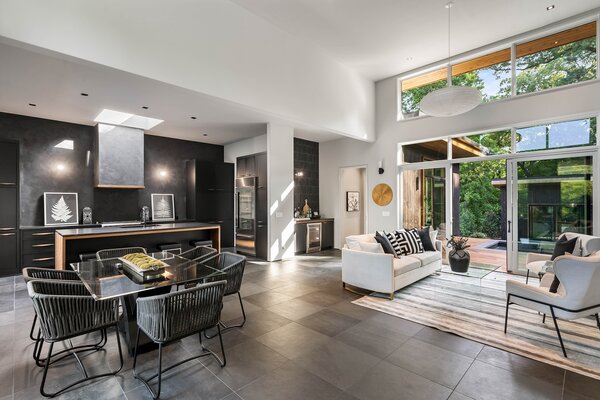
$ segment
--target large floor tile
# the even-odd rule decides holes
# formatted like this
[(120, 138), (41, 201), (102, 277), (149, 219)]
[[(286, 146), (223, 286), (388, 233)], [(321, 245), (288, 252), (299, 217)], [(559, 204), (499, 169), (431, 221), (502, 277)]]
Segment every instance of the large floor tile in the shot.
[(283, 366), (251, 383), (238, 391), (237, 394), (245, 400), (268, 400), (272, 399), (291, 400), (333, 400), (345, 398), (346, 394), (339, 389), (327, 382), (306, 371), (302, 368), (290, 361)]
[(280, 303), (268, 308), (268, 310), (278, 314), (288, 319), (292, 320), (297, 321), (317, 312), (323, 309), (323, 307), (309, 303), (299, 299), (300, 298), (295, 298), (284, 303)]
[(453, 389), (458, 383), (473, 362), (473, 359), (458, 354), (424, 342), (412, 338), (403, 344), (386, 359), (389, 362), (438, 383)]
[(410, 337), (391, 330), (373, 325), (369, 323), (360, 323), (338, 334), (335, 338), (341, 341), (365, 352), (380, 358), (384, 358), (388, 356), (395, 350), (401, 346)]
[(257, 340), (288, 358), (294, 359), (323, 345), (328, 341), (332, 339), (327, 336), (305, 327), (296, 323), (292, 323), (258, 337)]
[[(248, 317), (246, 322), (242, 328), (234, 328), (239, 330), (248, 337), (257, 337), (288, 324), (292, 322), (291, 320), (271, 311), (263, 309), (260, 313), (255, 313)], [(239, 324), (243, 321), (239, 318), (230, 322), (234, 324)]]
[(323, 307), (328, 307), (333, 305), (337, 303), (345, 298), (345, 293), (341, 292), (337, 294), (327, 291), (319, 290), (299, 297), (299, 299), (307, 302), (313, 304)]
[(344, 390), (347, 389), (355, 382), (371, 370), (377, 364), (382, 360), (336, 340), (332, 340), (323, 345), (296, 358), (295, 362), (313, 374)]
[(336, 312), (326, 309), (315, 313), (296, 322), (302, 325), (329, 336), (334, 336), (351, 327), (359, 323), (359, 320), (353, 318)]
[(530, 376), (547, 382), (556, 385), (562, 385), (565, 371), (563, 369), (502, 350), (492, 347), (486, 346), (477, 357), (477, 360), (489, 364), (517, 373)]
[(430, 343), (436, 346), (470, 358), (475, 358), (485, 346), (483, 344), (446, 332), (430, 327), (425, 327), (417, 333), (414, 337), (419, 340), (425, 342)]
[(560, 400), (562, 397), (562, 385), (555, 385), (530, 376), (513, 372), (481, 362), (476, 360), (469, 369), (455, 390), (476, 400), (500, 400), (508, 399), (531, 400), (535, 399), (554, 400)]
[(362, 321), (363, 320), (375, 315), (379, 312), (368, 308), (356, 305), (347, 300), (343, 300), (327, 308), (331, 310), (351, 317)]
[(377, 313), (377, 314), (361, 322), (361, 325), (371, 324), (378, 329), (384, 329), (408, 336), (412, 336), (416, 334), (425, 327), (424, 326), (405, 319), (382, 313)]
[(280, 303), (290, 301), (292, 297), (276, 291), (271, 290), (259, 293), (249, 296), (245, 297), (244, 300), (253, 304), (258, 307), (267, 308)]
[(396, 400), (400, 398), (415, 400), (446, 400), (450, 395), (452, 391), (448, 388), (431, 381), (418, 375), (389, 363), (383, 360), (366, 376), (356, 382), (348, 391), (361, 400)]
[(203, 359), (203, 364), (207, 366), (213, 373), (233, 390), (237, 390), (242, 387), (269, 372), (282, 366), (282, 365), (289, 360), (277, 352), (257, 341), (252, 340), (226, 350), (227, 358), (227, 363), (226, 367), (222, 368), (213, 357)]

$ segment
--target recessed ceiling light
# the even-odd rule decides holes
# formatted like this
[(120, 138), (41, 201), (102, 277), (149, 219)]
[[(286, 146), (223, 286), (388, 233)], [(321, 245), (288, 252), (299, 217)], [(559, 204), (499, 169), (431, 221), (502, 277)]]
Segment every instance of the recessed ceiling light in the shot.
[(87, 93), (81, 92), (83, 93), (80, 93), (81, 96), (87, 97), (90, 95)]
[(207, 134), (203, 134), (204, 137), (205, 135), (205, 137), (209, 135)]
[(412, 61), (413, 59), (413, 57), (409, 56), (410, 57), (406, 57), (406, 61)]
[(36, 107), (37, 105), (33, 103), (29, 103), (28, 105), (32, 107)]
[(142, 109), (148, 110), (150, 108), (147, 106), (142, 106)]
[(94, 120), (96, 122), (114, 125), (124, 126), (141, 129), (148, 130), (163, 122), (163, 120), (122, 112), (107, 109), (103, 109)]
[(555, 5), (550, 5), (546, 7), (546, 10), (549, 11), (555, 8)]
[(196, 120), (198, 118), (194, 116), (189, 117), (193, 120)]

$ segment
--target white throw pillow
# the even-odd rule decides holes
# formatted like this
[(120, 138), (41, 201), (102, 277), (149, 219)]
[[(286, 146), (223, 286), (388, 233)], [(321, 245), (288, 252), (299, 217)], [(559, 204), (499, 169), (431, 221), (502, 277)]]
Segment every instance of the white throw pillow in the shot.
[(432, 230), (431, 227), (429, 233), (431, 241), (434, 247), (435, 247), (436, 239), (437, 241), (438, 230)]
[(373, 253), (384, 254), (384, 251), (382, 247), (379, 243), (358, 242), (361, 251), (366, 252)]
[(346, 243), (349, 249), (352, 250), (360, 251), (361, 249), (360, 245), (358, 244), (360, 243), (358, 240), (346, 238)]

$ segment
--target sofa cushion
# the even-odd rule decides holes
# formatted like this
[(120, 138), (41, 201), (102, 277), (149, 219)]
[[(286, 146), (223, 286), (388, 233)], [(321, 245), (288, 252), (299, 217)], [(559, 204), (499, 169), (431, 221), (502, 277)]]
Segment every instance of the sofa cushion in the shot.
[(381, 254), (384, 254), (384, 251), (382, 247), (379, 243), (359, 242), (357, 242), (359, 246), (359, 250), (365, 252)]
[(430, 228), (428, 225), (428, 227), (421, 229), (417, 229), (416, 231), (422, 243), (423, 249), (425, 251), (435, 251), (435, 248), (432, 240), (431, 239), (430, 232)]
[(395, 252), (391, 244), (385, 235), (382, 235), (378, 230), (375, 235), (375, 237), (376, 241), (380, 244), (383, 249), (385, 253), (394, 255), (395, 257)]
[(401, 254), (400, 248), (398, 244), (396, 236), (394, 232), (390, 233), (388, 232), (382, 231), (382, 234), (387, 238), (391, 245), (394, 252), (394, 254), (393, 252), (394, 257), (399, 257)]
[(393, 264), (394, 276), (398, 276), (405, 273), (416, 269), (421, 267), (421, 263), (418, 259), (407, 256), (403, 257), (393, 259)]
[(353, 242), (355, 243), (359, 242), (378, 243), (375, 239), (374, 234), (365, 234), (361, 235), (351, 235), (346, 237), (346, 245), (347, 243), (349, 249), (354, 249), (358, 250), (357, 246), (353, 248), (354, 245)]
[(397, 255), (407, 255), (419, 253), (423, 253), (423, 245), (416, 229), (412, 229), (408, 231), (396, 231), (395, 234), (399, 250), (395, 247)]
[(401, 258), (411, 258), (419, 260), (419, 262), (423, 265), (427, 265), (436, 261), (441, 260), (441, 253), (436, 251), (426, 251), (422, 253), (408, 255)]
[(567, 253), (567, 252), (573, 254), (573, 249), (574, 251), (577, 241), (578, 237), (574, 237), (568, 240), (564, 235), (559, 238), (555, 244), (555, 247), (551, 259), (552, 260)]

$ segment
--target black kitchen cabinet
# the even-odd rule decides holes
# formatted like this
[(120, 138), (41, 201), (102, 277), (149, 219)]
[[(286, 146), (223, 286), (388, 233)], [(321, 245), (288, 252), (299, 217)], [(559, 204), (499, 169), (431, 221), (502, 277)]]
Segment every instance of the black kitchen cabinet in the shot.
[(306, 253), (307, 226), (307, 223), (295, 223), (295, 254), (301, 254)]
[(321, 250), (330, 249), (334, 247), (334, 220), (327, 220), (322, 222), (321, 239)]
[(233, 247), (234, 227), (234, 164), (191, 160), (186, 163), (187, 185), (186, 205), (188, 218), (200, 222), (215, 224), (221, 225), (221, 247)]
[(0, 276), (6, 276), (13, 275), (18, 273), (18, 259), (19, 193), (19, 143), (15, 141), (0, 141), (0, 253)]

